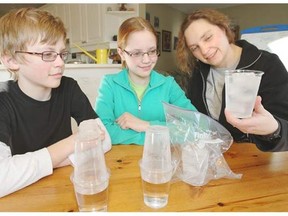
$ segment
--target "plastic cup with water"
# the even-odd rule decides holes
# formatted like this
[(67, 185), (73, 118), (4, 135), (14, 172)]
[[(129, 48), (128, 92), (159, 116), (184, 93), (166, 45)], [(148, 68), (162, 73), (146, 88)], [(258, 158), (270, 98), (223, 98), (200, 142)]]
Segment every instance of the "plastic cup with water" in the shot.
[(140, 159), (139, 164), (141, 173), (144, 202), (148, 207), (154, 208), (156, 209), (164, 207), (168, 204), (169, 193), (170, 189), (171, 180), (173, 173), (173, 168), (172, 166), (167, 164), (163, 167), (163, 161), (152, 161), (144, 163)]
[(139, 162), (140, 169), (141, 173), (142, 183), (144, 202), (148, 207), (155, 208), (161, 208), (167, 205), (168, 201), (169, 194), (170, 188), (170, 184), (173, 173), (173, 167), (171, 161), (171, 152), (169, 131), (166, 126), (151, 126), (146, 132), (143, 153), (142, 159)]
[(74, 168), (74, 172), (71, 176), (79, 209), (79, 211), (107, 211), (108, 200), (109, 173), (106, 166), (104, 153), (102, 147), (99, 128), (96, 120), (88, 120), (81, 123), (79, 127), (79, 132), (75, 142), (75, 148), (74, 152), (75, 156)]

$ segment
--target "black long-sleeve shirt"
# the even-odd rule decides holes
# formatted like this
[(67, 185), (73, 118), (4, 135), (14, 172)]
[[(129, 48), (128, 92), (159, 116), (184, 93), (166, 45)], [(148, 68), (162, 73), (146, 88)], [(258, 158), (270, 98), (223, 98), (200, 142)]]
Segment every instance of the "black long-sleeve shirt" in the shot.
[(51, 98), (47, 101), (38, 101), (31, 98), (22, 92), (19, 87), (17, 82), (9, 81), (0, 84), (0, 141), (8, 145), (11, 149), (12, 155), (35, 151), (55, 143), (67, 137), (72, 134), (71, 123), (71, 117), (75, 119), (78, 124), (84, 120), (90, 119), (94, 119), (98, 117), (92, 107), (86, 95), (81, 90), (76, 81), (71, 78), (66, 77), (62, 77), (60, 86), (52, 90)]

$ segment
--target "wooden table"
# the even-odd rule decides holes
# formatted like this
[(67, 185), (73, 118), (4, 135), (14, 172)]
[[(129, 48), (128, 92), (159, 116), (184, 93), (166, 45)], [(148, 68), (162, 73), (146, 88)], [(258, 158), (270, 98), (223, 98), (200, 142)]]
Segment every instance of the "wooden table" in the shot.
[[(222, 179), (210, 181), (207, 185), (200, 187), (191, 186), (183, 182), (172, 183), (170, 192), (168, 205), (158, 211), (186, 211), (193, 212), (200, 211), (209, 212), (214, 211), (218, 212), (223, 211), (245, 212), (264, 211), (268, 211), (281, 212), (288, 211), (288, 152), (272, 153), (265, 153), (260, 151), (252, 144), (233, 144), (229, 150), (225, 153), (225, 159), (233, 172), (243, 174), (242, 179)], [(0, 211), (38, 211), (45, 212), (49, 211), (68, 212), (78, 211), (72, 183), (70, 181), (70, 175), (73, 170), (71, 166), (56, 169), (52, 175), (44, 178), (33, 184), (21, 190), (0, 199)], [(108, 211), (115, 212), (126, 212), (157, 211), (148, 207), (143, 203), (142, 188), (138, 163), (139, 159), (141, 158), (143, 147), (132, 145), (120, 145), (118, 146), (113, 146), (112, 150), (106, 154), (106, 160), (111, 172), (111, 176), (109, 190), (109, 200)]]

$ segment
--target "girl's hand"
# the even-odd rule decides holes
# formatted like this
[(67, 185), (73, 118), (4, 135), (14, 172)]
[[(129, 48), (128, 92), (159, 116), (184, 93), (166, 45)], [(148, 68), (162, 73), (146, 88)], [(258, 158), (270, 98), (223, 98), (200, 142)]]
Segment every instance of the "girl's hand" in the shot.
[(146, 131), (146, 130), (149, 126), (150, 125), (149, 122), (142, 120), (136, 117), (131, 114), (126, 112), (127, 113), (122, 114), (116, 121), (122, 129), (130, 129), (134, 130), (138, 132), (142, 132)]

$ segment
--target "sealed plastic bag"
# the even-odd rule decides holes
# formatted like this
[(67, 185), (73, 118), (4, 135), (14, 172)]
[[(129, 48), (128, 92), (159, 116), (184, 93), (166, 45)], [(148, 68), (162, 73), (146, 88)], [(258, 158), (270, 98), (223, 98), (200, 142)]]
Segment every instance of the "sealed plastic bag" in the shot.
[(201, 186), (207, 184), (210, 180), (222, 178), (231, 178), (240, 179), (243, 174), (236, 174), (232, 172), (225, 160), (223, 153), (229, 149), (233, 141), (233, 139), (229, 131), (216, 121), (211, 118), (210, 117), (199, 112), (185, 110), (179, 107), (163, 102), (167, 125), (169, 129), (172, 146), (172, 156), (175, 167), (174, 181), (179, 179), (193, 186)]

